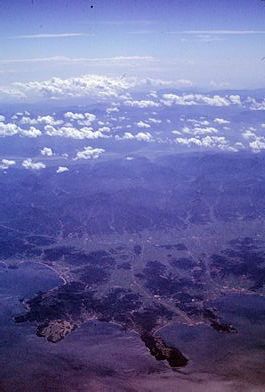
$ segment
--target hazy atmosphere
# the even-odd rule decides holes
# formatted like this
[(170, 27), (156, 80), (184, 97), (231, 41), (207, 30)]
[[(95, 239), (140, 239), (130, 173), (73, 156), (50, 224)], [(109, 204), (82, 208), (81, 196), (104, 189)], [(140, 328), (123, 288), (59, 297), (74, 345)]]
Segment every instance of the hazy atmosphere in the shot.
[(141, 78), (156, 78), (173, 82), (176, 87), (217, 88), (258, 88), (264, 84), (264, 62), (265, 8), (264, 2), (260, 0), (224, 0), (220, 1), (206, 0), (144, 0), (140, 1), (112, 0), (60, 0), (56, 1), (20, 0), (1, 1), (0, 9), (1, 21), (0, 32), (1, 38), (0, 79), (2, 85), (9, 85), (15, 82), (24, 82), (46, 80), (56, 76), (63, 79), (92, 73), (120, 77), (124, 74)]
[(265, 241), (265, 2), (261, 0), (11, 0), (1, 0), (0, 5), (0, 335), (0, 392), (235, 392), (260, 392), (264, 390)]

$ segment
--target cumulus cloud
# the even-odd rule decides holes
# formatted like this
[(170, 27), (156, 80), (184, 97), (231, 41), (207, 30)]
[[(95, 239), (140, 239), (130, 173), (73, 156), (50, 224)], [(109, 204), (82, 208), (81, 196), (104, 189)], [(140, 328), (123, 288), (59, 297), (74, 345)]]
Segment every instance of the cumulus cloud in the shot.
[(249, 148), (254, 152), (259, 152), (263, 150), (265, 150), (265, 137), (263, 136), (259, 136), (255, 133), (256, 129), (252, 127), (249, 127), (251, 128), (245, 130), (242, 134), (243, 138), (246, 140), (247, 140)]
[(107, 114), (110, 114), (114, 112), (119, 112), (119, 111), (118, 107), (111, 107), (106, 109)]
[(47, 116), (38, 116), (37, 119), (37, 123), (39, 124), (52, 125), (54, 126), (63, 124), (63, 121), (61, 120), (55, 120), (53, 116), (49, 115), (45, 115)]
[(265, 138), (263, 137), (256, 137), (254, 140), (249, 143), (249, 147), (255, 152), (260, 152), (261, 150), (265, 150)]
[(160, 105), (160, 104), (154, 101), (150, 100), (126, 100), (125, 102), (124, 100), (124, 105), (129, 107), (140, 108), (144, 109), (147, 108), (159, 107)]
[[(187, 121), (191, 122), (193, 127), (190, 127), (186, 126), (182, 128), (182, 133), (186, 134), (197, 135), (213, 134), (218, 133), (218, 129), (217, 129), (214, 127), (206, 126), (210, 123), (207, 121), (201, 121), (193, 120), (189, 120)], [(173, 134), (180, 134), (180, 133), (177, 129), (176, 131), (172, 131)]]
[(188, 94), (178, 95), (170, 93), (168, 94), (163, 94), (163, 98), (161, 101), (165, 106), (180, 105), (184, 106), (203, 105), (213, 106), (220, 107), (226, 107), (232, 105), (241, 105), (241, 101), (240, 96), (236, 95), (232, 95), (223, 97), (219, 95), (215, 95), (211, 96), (200, 94)]
[(135, 135), (129, 132), (125, 132), (122, 136), (116, 135), (115, 138), (117, 140), (132, 140), (148, 142), (153, 141), (153, 139), (152, 135), (148, 132), (140, 132), (136, 134)]
[(116, 135), (115, 138), (117, 140), (132, 140), (134, 139), (134, 135), (130, 132), (125, 132), (122, 136)]
[(161, 124), (162, 122), (163, 121), (158, 119), (152, 118), (150, 118), (147, 120), (153, 124)]
[(109, 128), (107, 127), (103, 127), (98, 130), (95, 131), (92, 127), (83, 127), (79, 129), (73, 126), (65, 126), (58, 128), (56, 128), (52, 126), (47, 125), (45, 128), (46, 134), (49, 136), (53, 136), (69, 138), (82, 140), (85, 139), (92, 139), (105, 138), (110, 137), (105, 133), (109, 132)]
[(104, 149), (100, 148), (94, 148), (90, 146), (88, 146), (83, 149), (83, 150), (77, 152), (76, 156), (74, 159), (74, 160), (85, 159), (98, 159), (105, 151)]
[(151, 126), (147, 123), (141, 120), (141, 122), (140, 120), (137, 124), (136, 123), (137, 127), (142, 128), (150, 128)]
[[(197, 125), (197, 126), (201, 125), (202, 126), (206, 126), (210, 125), (209, 121), (208, 120), (196, 119), (188, 119), (187, 122), (194, 124), (192, 125)], [(182, 120), (184, 120), (183, 118)]]
[(16, 163), (17, 162), (13, 160), (3, 159), (2, 159), (0, 163), (0, 169), (5, 170), (6, 170), (15, 165)]
[(40, 152), (41, 152), (41, 155), (50, 157), (54, 155), (53, 151), (52, 149), (48, 147), (44, 147)]
[[(26, 116), (22, 116), (19, 120), (19, 124), (24, 125), (36, 125), (38, 123), (37, 119)], [(14, 115), (13, 119), (16, 119), (17, 117), (17, 116), (15, 117)]]
[(89, 123), (93, 123), (91, 122), (95, 121), (96, 117), (94, 114), (88, 113), (78, 113), (68, 112), (64, 114), (64, 117), (69, 120), (72, 121), (83, 120), (87, 120)]
[[(265, 100), (261, 101), (257, 101), (253, 98), (245, 99), (241, 100), (240, 96), (236, 94), (227, 94), (223, 96), (219, 94), (181, 93), (183, 94), (171, 93), (161, 94), (160, 89), (165, 88), (170, 92), (170, 88), (183, 87), (191, 87), (192, 83), (188, 80), (183, 79), (172, 81), (167, 81), (152, 79), (143, 79), (135, 77), (114, 77), (99, 75), (89, 74), (64, 79), (56, 77), (43, 81), (16, 82), (4, 87), (0, 87), (0, 100), (8, 101), (9, 100), (13, 101), (34, 102), (40, 100), (56, 100), (87, 99), (98, 102), (107, 102), (106, 114), (110, 115), (121, 110), (119, 104), (122, 104), (128, 107), (144, 109), (161, 107), (163, 105), (167, 106), (180, 105), (186, 106), (199, 105), (205, 105), (219, 107), (227, 107), (231, 105), (240, 106), (244, 104), (251, 107), (251, 110), (265, 110)], [(53, 120), (52, 117), (42, 116), (38, 118), (34, 119), (27, 118), (21, 119), (21, 124), (35, 125), (40, 124), (55, 126), (63, 124), (53, 122), (63, 120)], [(70, 121), (87, 121), (83, 125), (89, 126), (89, 122), (95, 121), (91, 116), (87, 119), (85, 114), (68, 112), (66, 118)], [(134, 93), (140, 91), (147, 94), (144, 97), (138, 98), (133, 97)], [(132, 58), (126, 58), (126, 61), (140, 61), (140, 57), (136, 56)], [(123, 62), (125, 58), (120, 57), (115, 57), (115, 63)], [(80, 62), (86, 60), (84, 59), (79, 59)]]
[(15, 124), (11, 123), (8, 123), (0, 122), (0, 137), (11, 136), (18, 134), (20, 132), (20, 128)]
[(195, 146), (207, 148), (218, 149), (230, 151), (237, 151), (237, 149), (232, 146), (230, 146), (228, 142), (224, 136), (211, 136), (207, 135), (207, 136), (200, 138), (196, 137), (186, 138), (177, 138), (175, 139), (176, 143), (190, 147)]
[(6, 98), (32, 101), (46, 99), (88, 98), (87, 97), (99, 100), (103, 100), (111, 98), (116, 98), (127, 90), (136, 86), (136, 82), (135, 79), (115, 78), (97, 75), (85, 75), (78, 77), (74, 77), (67, 79), (63, 79), (55, 77), (45, 81), (35, 81), (20, 83), (14, 83), (8, 87), (0, 89), (0, 97), (7, 99)]
[(109, 133), (111, 130), (109, 127), (105, 126), (102, 127), (97, 130), (100, 132), (106, 133)]
[(20, 129), (20, 135), (25, 137), (34, 138), (38, 137), (42, 135), (42, 132), (38, 129), (32, 126), (30, 128), (26, 130), (24, 129)]
[(68, 167), (63, 166), (59, 166), (57, 170), (56, 171), (57, 174), (59, 174), (69, 171)]
[(259, 152), (263, 150), (265, 150), (265, 137), (263, 136), (259, 136), (254, 132), (255, 130), (252, 126), (251, 128), (244, 131), (242, 135), (244, 139), (246, 139), (247, 140), (249, 144), (249, 148), (254, 152)]
[[(253, 110), (261, 110), (263, 103), (262, 99), (246, 98), (235, 94), (219, 93), (178, 93), (168, 87), (166, 90), (153, 89), (153, 84), (146, 81), (142, 83), (150, 89), (147, 93), (142, 89), (134, 92), (130, 90), (140, 85), (139, 82), (125, 77), (113, 78), (95, 76), (91, 78), (78, 78), (62, 79), (54, 78), (49, 81), (41, 82), (38, 86), (33, 82), (26, 83), (29, 89), (26, 94), (30, 94), (32, 89), (41, 87), (50, 96), (50, 88), (59, 89), (67, 95), (74, 97), (79, 93), (84, 96), (96, 98), (100, 105), (96, 115), (88, 111), (91, 101), (87, 99), (88, 105), (81, 103), (64, 106), (75, 108), (68, 111), (59, 110), (55, 113), (47, 113), (40, 115), (21, 111), (10, 118), (0, 115), (0, 137), (17, 135), (17, 136), (34, 138), (42, 136), (43, 140), (46, 136), (67, 138), (78, 140), (87, 140), (86, 144), (91, 144), (88, 140), (92, 140), (109, 138), (108, 143), (112, 140), (129, 140), (143, 142), (172, 143), (176, 142), (181, 145), (196, 147), (228, 149), (239, 148), (236, 144), (242, 142), (245, 147), (255, 152), (262, 149), (263, 139), (257, 139), (256, 133), (261, 135), (265, 124), (261, 122), (256, 124), (256, 129), (242, 125), (242, 122), (238, 122), (238, 129), (234, 130), (227, 127), (230, 123), (225, 117), (237, 119), (237, 116), (232, 116), (237, 107)], [(115, 91), (114, 96), (109, 95), (107, 101), (102, 103), (98, 97), (102, 92), (105, 98), (108, 91)], [(195, 110), (182, 109), (176, 105), (183, 106), (202, 105)], [(52, 156), (45, 152), (46, 146), (40, 153), (45, 156)], [(159, 124), (164, 123), (164, 129), (160, 129)], [(83, 159), (89, 159), (90, 151), (84, 153), (89, 157)], [(81, 159), (82, 150), (79, 155), (76, 159)], [(46, 141), (44, 145), (50, 145), (50, 141)], [(215, 108), (228, 108), (223, 111)], [(250, 117), (246, 117), (246, 126)], [(207, 106), (214, 108), (208, 110)]]
[(248, 97), (247, 102), (249, 105), (250, 106), (250, 110), (256, 111), (265, 110), (265, 99), (261, 101), (258, 101), (254, 98)]
[(29, 112), (27, 115), (23, 115), (19, 120), (19, 124), (26, 125), (50, 125), (54, 126), (63, 124), (63, 121), (61, 120), (55, 120), (53, 116), (49, 115), (43, 116), (39, 116), (36, 118), (31, 118)]
[(249, 129), (245, 130), (242, 134), (243, 138), (248, 139), (246, 140), (252, 139), (256, 139), (257, 136), (256, 135), (253, 131), (255, 130), (252, 129)]
[(40, 162), (33, 162), (31, 158), (27, 158), (29, 159), (23, 160), (22, 165), (25, 169), (32, 170), (40, 170), (46, 168), (46, 165), (44, 163)]
[(135, 139), (139, 141), (143, 141), (148, 142), (152, 141), (152, 135), (148, 132), (140, 132), (135, 135)]
[(108, 138), (109, 136), (105, 134), (106, 130), (105, 129), (101, 130), (92, 130), (94, 129), (83, 127), (85, 128), (81, 128), (80, 131), (83, 136), (82, 138), (85, 139), (93, 139), (104, 138)]
[(218, 130), (216, 128), (212, 127), (195, 127), (192, 129), (192, 133), (195, 135), (200, 135), (209, 134), (218, 133)]
[(25, 137), (35, 138), (36, 137), (41, 136), (41, 134), (42, 134), (40, 130), (32, 126), (30, 128), (26, 129), (22, 129), (21, 127), (14, 123), (8, 123), (0, 122), (0, 137), (4, 137), (18, 135)]
[(216, 124), (221, 125), (225, 125), (230, 123), (230, 121), (220, 118), (215, 118), (214, 121)]

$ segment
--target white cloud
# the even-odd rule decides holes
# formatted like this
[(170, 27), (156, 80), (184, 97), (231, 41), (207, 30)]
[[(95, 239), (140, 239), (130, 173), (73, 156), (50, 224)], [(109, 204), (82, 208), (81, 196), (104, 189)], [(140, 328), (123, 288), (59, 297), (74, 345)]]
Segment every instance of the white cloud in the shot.
[(0, 122), (0, 137), (12, 136), (15, 135), (19, 133), (21, 129), (15, 124), (11, 123), (8, 123)]
[(205, 95), (201, 94), (185, 94), (181, 95), (171, 94), (163, 94), (163, 98), (161, 102), (166, 106), (179, 105), (187, 106), (198, 105), (204, 105), (221, 107), (225, 107), (229, 106), (233, 104), (237, 105), (241, 105), (240, 96), (236, 95), (232, 95), (223, 97), (218, 95), (210, 96)]
[(115, 138), (117, 140), (132, 140), (134, 139), (134, 135), (133, 134), (129, 132), (125, 132), (123, 135), (123, 136), (116, 135)]
[(265, 150), (265, 138), (263, 137), (255, 137), (257, 138), (249, 143), (249, 147), (255, 152), (260, 152), (261, 150)]
[[(149, 64), (157, 62), (156, 58), (149, 56), (125, 56), (103, 57), (96, 58), (78, 57), (56, 56), (52, 56), (48, 57), (42, 57), (24, 58), (2, 59), (0, 61), (0, 65), (25, 64), (54, 64), (63, 66), (64, 65), (73, 65), (78, 64), (91, 66), (104, 67), (109, 67), (109, 63), (115, 66), (121, 66), (128, 65), (136, 67), (137, 66), (142, 66), (144, 63)], [(141, 82), (146, 84), (146, 81)], [(124, 77), (121, 79), (125, 79)]]
[(74, 160), (85, 159), (98, 159), (101, 155), (101, 154), (105, 152), (105, 150), (101, 148), (94, 148), (90, 146), (86, 146), (83, 151), (78, 151)]
[(195, 42), (206, 42), (204, 43), (216, 42), (223, 41), (224, 39), (217, 36), (212, 35), (208, 34), (198, 34), (198, 35), (187, 38), (187, 36), (181, 38), (181, 42), (186, 42), (190, 41)]
[[(205, 120), (197, 119), (188, 119), (187, 122), (191, 123), (195, 126), (206, 126), (210, 125), (209, 121)], [(181, 120), (184, 121), (184, 119)]]
[(154, 101), (150, 100), (128, 100), (124, 102), (124, 105), (129, 107), (144, 108), (148, 108), (159, 107), (160, 105), (160, 104)]
[[(94, 114), (88, 113), (78, 113), (68, 112), (64, 114), (64, 117), (69, 120), (72, 121), (82, 120), (86, 120), (90, 123), (91, 123), (96, 120), (96, 116)], [(88, 125), (87, 123), (86, 125)]]
[(210, 82), (210, 86), (213, 88), (217, 89), (221, 89), (228, 88), (230, 85), (230, 83), (225, 81), (219, 82), (217, 82), (213, 80), (211, 81)]
[(63, 121), (61, 120), (55, 120), (53, 116), (49, 115), (45, 115), (47, 116), (38, 116), (37, 118), (37, 122), (38, 124), (53, 125), (59, 125), (63, 124)]
[(265, 30), (186, 30), (182, 31), (172, 31), (167, 33), (176, 34), (188, 34), (194, 35), (203, 34), (212, 35), (210, 34), (217, 35), (250, 35), (265, 34)]
[(85, 128), (81, 128), (80, 131), (81, 134), (83, 139), (93, 139), (104, 138), (108, 138), (109, 136), (104, 133), (106, 131), (104, 130), (102, 131), (98, 130), (94, 130), (91, 128), (83, 127)]
[(22, 125), (36, 125), (38, 123), (37, 119), (33, 119), (27, 116), (23, 116), (19, 119), (19, 123)]
[(106, 109), (107, 114), (110, 114), (114, 112), (119, 112), (119, 109), (116, 107), (111, 107)]
[(193, 85), (192, 81), (185, 79), (179, 79), (177, 82), (178, 86), (183, 87), (192, 87)]
[(104, 132), (109, 133), (111, 130), (109, 127), (105, 126), (102, 127), (98, 129), (99, 132), (103, 132), (104, 134)]
[(250, 104), (250, 110), (257, 111), (261, 110), (265, 110), (265, 98), (263, 101), (259, 102), (254, 99), (255, 98), (248, 97), (247, 102), (248, 103)]
[(40, 152), (41, 152), (41, 155), (50, 157), (54, 155), (53, 151), (52, 149), (48, 147), (44, 147)]
[(49, 136), (53, 136), (69, 138), (82, 140), (85, 139), (92, 139), (105, 138), (110, 137), (104, 133), (109, 131), (109, 127), (104, 127), (100, 129), (95, 131), (92, 127), (83, 127), (79, 129), (73, 126), (66, 126), (58, 128), (57, 128), (47, 125), (45, 128), (46, 134)]
[(237, 149), (232, 146), (230, 146), (228, 142), (224, 136), (211, 136), (207, 135), (207, 136), (200, 138), (196, 137), (186, 138), (176, 138), (175, 140), (177, 144), (180, 144), (188, 146), (188, 147), (195, 146), (206, 148), (218, 149), (230, 151), (237, 151)]
[(40, 162), (33, 162), (31, 158), (28, 158), (22, 162), (22, 166), (26, 169), (35, 170), (40, 170), (46, 168), (46, 165), (44, 163)]
[(260, 152), (261, 150), (265, 150), (265, 137), (256, 135), (254, 132), (255, 130), (255, 128), (251, 127), (249, 129), (245, 130), (242, 134), (243, 138), (247, 140), (249, 144), (249, 148), (254, 152)]
[(220, 118), (215, 118), (214, 121), (216, 124), (221, 125), (229, 124), (230, 122), (230, 121)]
[(41, 136), (42, 134), (40, 130), (32, 126), (30, 128), (26, 130), (22, 129), (20, 129), (20, 135), (25, 137), (34, 138)]
[(153, 118), (149, 118), (148, 121), (154, 124), (160, 124), (163, 122), (161, 120)]
[(195, 135), (200, 135), (209, 134), (218, 133), (218, 130), (216, 128), (212, 127), (195, 127), (192, 129), (192, 133)]
[(177, 130), (172, 130), (172, 134), (177, 135), (181, 135), (182, 134), (181, 131)]
[(147, 123), (146, 123), (141, 120), (141, 122), (140, 120), (137, 124), (136, 123), (137, 127), (142, 128), (150, 128), (151, 126)]
[(19, 120), (19, 123), (23, 125), (51, 125), (56, 126), (54, 125), (59, 125), (63, 124), (63, 121), (61, 120), (55, 120), (53, 116), (49, 115), (43, 116), (38, 116), (37, 118), (33, 118), (29, 117), (29, 113), (27, 116), (23, 115)]
[(192, 129), (186, 126), (182, 129), (182, 132), (185, 134), (192, 134)]
[(115, 138), (117, 140), (135, 140), (140, 141), (149, 142), (153, 140), (152, 135), (148, 132), (140, 132), (134, 135), (133, 134), (129, 132), (125, 132), (122, 136), (116, 135)]
[(71, 32), (67, 32), (65, 33), (48, 33), (36, 34), (24, 35), (20, 35), (9, 37), (9, 39), (38, 39), (57, 38), (66, 38), (90, 36), (94, 36), (91, 34), (89, 34), (80, 32), (76, 33)]
[(13, 160), (3, 159), (2, 158), (0, 165), (0, 169), (5, 170), (9, 169), (10, 167), (15, 165), (16, 163), (17, 162)]
[(151, 91), (148, 95), (149, 97), (154, 98), (158, 98), (158, 93), (155, 91)]
[(59, 166), (56, 172), (58, 174), (59, 174), (69, 171), (68, 167), (63, 166)]
[[(158, 93), (154, 92), (154, 88), (176, 88), (176, 86), (189, 87), (192, 85), (191, 81), (183, 79), (172, 81), (167, 81), (147, 78), (143, 79), (135, 77), (112, 77), (100, 75), (89, 74), (78, 77), (72, 77), (67, 79), (63, 79), (56, 77), (43, 81), (35, 81), (15, 83), (5, 87), (0, 88), (0, 98), (7, 100), (37, 101), (40, 100), (59, 100), (88, 98), (97, 101), (105, 101), (116, 98), (126, 106), (138, 108), (156, 108), (161, 106), (161, 103), (170, 106), (174, 104), (179, 105), (203, 105), (218, 106), (241, 105), (240, 97), (235, 95), (228, 96), (196, 94), (164, 94), (162, 101), (158, 101)], [(126, 60), (127, 64), (133, 61), (155, 61), (146, 57), (134, 56), (128, 59), (121, 56), (112, 59), (116, 65)], [(149, 99), (133, 99), (130, 94), (134, 91), (139, 91), (139, 90), (148, 92)], [(116, 106), (106, 108), (107, 113), (110, 114), (119, 110)], [(98, 64), (99, 59), (90, 59), (95, 65)], [(78, 59), (80, 61), (88, 61), (89, 59)], [(101, 59), (103, 63), (106, 63), (106, 59)], [(46, 123), (52, 126), (56, 124)]]
[(152, 135), (148, 132), (140, 132), (135, 135), (135, 139), (139, 141), (143, 141), (148, 142), (152, 141)]
[(0, 90), (0, 96), (4, 99), (20, 99), (30, 101), (45, 99), (87, 98), (87, 97), (99, 100), (105, 100), (108, 98), (115, 98), (119, 97), (130, 88), (136, 87), (137, 79), (132, 79), (113, 78), (105, 76), (95, 75), (84, 75), (79, 77), (74, 77), (67, 79), (63, 79), (55, 77), (45, 81), (35, 81), (20, 83), (13, 83), (10, 87), (2, 88)]
[(256, 139), (257, 136), (256, 135), (253, 131), (254, 130), (248, 129), (246, 130), (242, 133), (243, 138), (248, 139), (246, 140), (252, 139)]
[[(84, 120), (79, 120), (75, 121), (77, 122), (77, 125), (82, 126), (90, 127), (92, 125), (92, 121), (91, 121), (87, 119), (82, 119)], [(71, 121), (67, 123), (64, 125), (71, 126), (72, 126), (73, 122), (73, 120), (69, 120)]]
[(0, 115), (0, 122), (5, 122), (5, 116), (4, 115)]
[(235, 143), (235, 148), (241, 150), (245, 149), (245, 146), (242, 144), (244, 143), (238, 142)]
[(226, 98), (229, 100), (230, 100), (231, 104), (237, 105), (241, 106), (242, 102), (241, 104), (241, 97), (238, 95), (231, 95)]

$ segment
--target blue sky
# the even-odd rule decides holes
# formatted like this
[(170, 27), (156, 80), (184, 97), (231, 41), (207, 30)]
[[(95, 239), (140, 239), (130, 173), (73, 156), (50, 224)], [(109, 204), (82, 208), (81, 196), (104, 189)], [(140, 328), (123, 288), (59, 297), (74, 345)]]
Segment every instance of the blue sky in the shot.
[(157, 78), (169, 80), (190, 80), (195, 87), (214, 88), (256, 88), (265, 86), (265, 62), (260, 59), (265, 56), (265, 2), (259, 0), (110, 0), (2, 0), (0, 4), (0, 46), (0, 85), (6, 85), (19, 81), (44, 80), (53, 77), (67, 78), (92, 73), (117, 76), (122, 75)]

